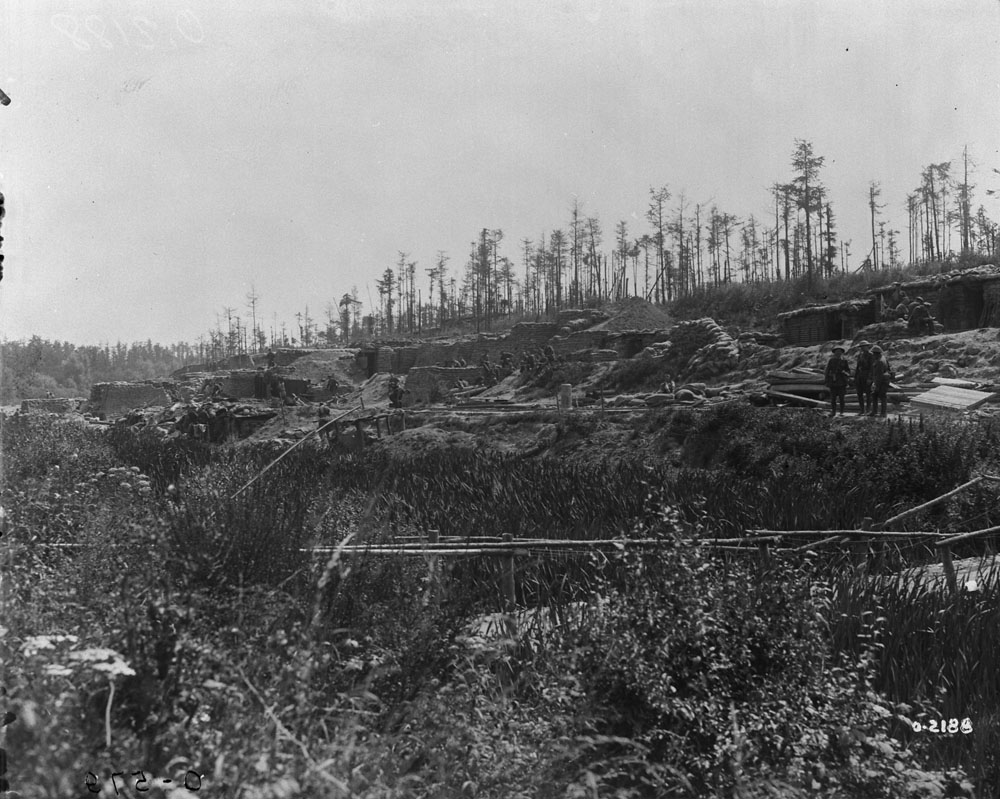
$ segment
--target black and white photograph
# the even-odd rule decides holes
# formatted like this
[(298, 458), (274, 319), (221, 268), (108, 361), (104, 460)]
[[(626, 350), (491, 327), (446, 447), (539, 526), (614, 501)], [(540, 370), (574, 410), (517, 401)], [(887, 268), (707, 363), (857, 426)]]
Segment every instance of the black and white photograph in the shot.
[(928, 799), (1000, 797), (1000, 1), (965, 0), (3, 0), (0, 24), (0, 799)]

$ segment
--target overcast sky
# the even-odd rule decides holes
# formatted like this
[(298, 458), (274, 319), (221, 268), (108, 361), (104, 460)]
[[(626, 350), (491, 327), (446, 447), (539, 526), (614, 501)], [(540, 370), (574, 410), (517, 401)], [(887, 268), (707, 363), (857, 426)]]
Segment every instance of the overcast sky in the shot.
[(574, 196), (603, 223), (609, 243), (621, 218), (640, 236), (651, 185), (744, 217), (770, 218), (769, 185), (791, 178), (790, 158), (796, 139), (808, 139), (826, 160), (821, 175), (856, 266), (868, 247), (867, 186), (880, 180), (889, 223), (906, 233), (905, 197), (930, 162), (959, 161), (966, 145), (975, 164), (976, 202), (986, 201), (985, 188), (1000, 188), (1000, 131), (1000, 4), (995, 0), (772, 0), (451, 2), (314, 0), (5, 0), (1, 81), (13, 103), (0, 109), (0, 186), (6, 197), (4, 281), (0, 285), (3, 335), (12, 340), (36, 334), (82, 344), (121, 340), (196, 341), (229, 305), (248, 318), (245, 295), (255, 285), (266, 325), (306, 308), (319, 319), (326, 305), (357, 285), (366, 307), (377, 276), (405, 250), (423, 272), (443, 249), (457, 272), (480, 228), (503, 229), (507, 255), (517, 258), (516, 243), (566, 225)]

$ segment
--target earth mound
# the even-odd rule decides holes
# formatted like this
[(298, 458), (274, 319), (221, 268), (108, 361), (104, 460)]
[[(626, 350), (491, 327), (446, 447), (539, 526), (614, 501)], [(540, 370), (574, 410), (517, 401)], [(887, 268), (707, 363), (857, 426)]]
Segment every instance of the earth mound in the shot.
[(372, 448), (381, 448), (394, 457), (405, 458), (426, 454), (431, 451), (461, 448), (471, 449), (476, 446), (477, 438), (474, 434), (455, 430), (445, 430), (435, 427), (424, 426), (400, 432), (373, 444)]
[(621, 332), (643, 330), (658, 330), (668, 328), (671, 324), (669, 315), (661, 309), (641, 298), (635, 297), (617, 303), (610, 308), (612, 315), (609, 319), (591, 328), (596, 331)]
[(333, 374), (341, 386), (357, 386), (364, 382), (367, 375), (364, 367), (357, 362), (355, 350), (345, 349), (317, 350), (295, 360), (291, 367), (295, 376), (310, 380), (321, 385)]

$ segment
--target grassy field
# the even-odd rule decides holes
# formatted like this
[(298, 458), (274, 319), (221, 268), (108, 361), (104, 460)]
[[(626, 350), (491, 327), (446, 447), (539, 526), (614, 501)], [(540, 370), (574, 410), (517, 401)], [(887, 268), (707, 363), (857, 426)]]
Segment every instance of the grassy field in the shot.
[[(217, 448), (27, 415), (3, 421), (5, 541), (2, 657), (7, 708), (18, 718), (5, 728), (9, 786), (25, 797), (80, 796), (127, 781), (132, 795), (139, 770), (148, 780), (172, 778), (167, 795), (263, 799), (304, 796), (385, 797), (936, 796), (987, 795), (1000, 781), (998, 575), (987, 575), (975, 593), (922, 593), (903, 580), (874, 581), (838, 556), (717, 554), (688, 542), (754, 527), (840, 527), (884, 518), (962, 483), (976, 468), (996, 468), (998, 430), (986, 422), (962, 425), (876, 424), (844, 431), (793, 413), (728, 405), (710, 413), (652, 416), (644, 433), (685, 442), (671, 462), (618, 457), (600, 465), (465, 452), (412, 457), (338, 456), (302, 447), (241, 492), (280, 452), (269, 446)], [(521, 558), (515, 571), (518, 601), (538, 610), (533, 622), (496, 636), (477, 634), (470, 621), (501, 610), (500, 569), (494, 560), (466, 557), (449, 561), (447, 597), (430, 602), (425, 560), (307, 554), (309, 546), (384, 541), (430, 529), (449, 535), (590, 538), (618, 535), (663, 539), (654, 553)], [(981, 485), (939, 511), (912, 518), (910, 529), (966, 530), (996, 524), (996, 489)], [(892, 553), (896, 565), (919, 563), (932, 553), (913, 547)], [(950, 718), (971, 720), (973, 733), (947, 732)], [(913, 732), (936, 719), (946, 720), (944, 733)], [(587, 435), (586, 416), (568, 422)]]

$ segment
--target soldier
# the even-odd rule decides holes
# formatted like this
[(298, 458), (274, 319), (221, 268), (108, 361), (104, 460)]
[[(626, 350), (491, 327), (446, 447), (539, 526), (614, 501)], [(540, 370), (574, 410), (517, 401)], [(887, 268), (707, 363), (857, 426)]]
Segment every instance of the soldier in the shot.
[(863, 415), (870, 410), (873, 403), (872, 392), (874, 357), (871, 351), (872, 344), (864, 339), (857, 345), (860, 350), (854, 376), (859, 406), (859, 415)]
[[(872, 409), (869, 415), (873, 416), (879, 415), (883, 417), (887, 415), (887, 396), (892, 376), (891, 368), (880, 347), (876, 346), (871, 349), (874, 357), (873, 368), (873, 386)], [(880, 404), (880, 412), (877, 411)]]
[(267, 369), (273, 369), (276, 364), (276, 356), (272, 349), (269, 348), (267, 352)]
[(838, 399), (840, 407), (840, 414), (844, 415), (845, 396), (850, 374), (848, 361), (843, 357), (846, 351), (843, 346), (835, 346), (833, 350), (833, 356), (827, 364), (825, 372), (825, 383), (830, 388), (831, 406), (830, 417), (836, 416)]
[(926, 331), (929, 334), (933, 333), (933, 321), (930, 314), (930, 304), (922, 300), (918, 300), (915, 304), (910, 313), (908, 320), (908, 326), (909, 330), (919, 333)]
[(332, 426), (327, 426), (330, 421), (331, 411), (329, 407), (324, 404), (320, 404), (317, 413), (317, 430), (320, 436), (321, 440), (329, 446), (330, 438), (330, 431)]
[(479, 365), (482, 370), (482, 374), (483, 384), (487, 386), (495, 385), (497, 381), (497, 376), (496, 371), (490, 362), (489, 353), (484, 351), (480, 361)]
[(535, 368), (535, 360), (533, 355), (529, 352), (522, 354), (520, 368), (522, 373), (532, 373)]
[(402, 388), (398, 377), (394, 376), (389, 380), (389, 390), (388, 394), (391, 408), (403, 408), (403, 403), (404, 395), (411, 392)]
[(900, 281), (893, 282), (893, 290), (889, 296), (888, 303), (889, 306), (895, 308), (901, 303), (906, 303), (908, 299), (905, 291), (901, 287)]

